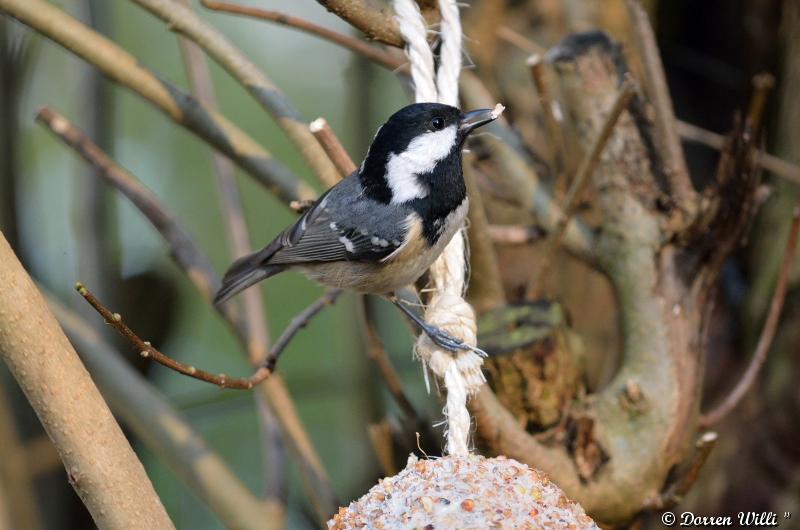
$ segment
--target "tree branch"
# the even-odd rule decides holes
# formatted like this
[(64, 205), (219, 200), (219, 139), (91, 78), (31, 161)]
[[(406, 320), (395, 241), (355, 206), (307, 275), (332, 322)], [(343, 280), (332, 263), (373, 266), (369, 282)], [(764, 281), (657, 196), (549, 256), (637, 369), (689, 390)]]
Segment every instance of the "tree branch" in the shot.
[(276, 121), (322, 183), (334, 178), (335, 168), (308, 130), (308, 125), (286, 97), (259, 68), (222, 34), (204, 21), (189, 8), (172, 0), (132, 0), (168, 24), (170, 29), (188, 38), (194, 42), (249, 91), (256, 100)]
[(309, 129), (315, 137), (334, 164), (339, 172), (340, 178), (325, 185), (332, 186), (338, 182), (341, 178), (345, 178), (356, 171), (357, 167), (326, 120), (320, 117), (310, 123)]
[(546, 235), (544, 231), (538, 227), (534, 226), (500, 225), (490, 225), (488, 229), (490, 237), (494, 243), (504, 245), (526, 245), (543, 239)]
[(382, 49), (356, 38), (337, 32), (295, 16), (276, 11), (263, 9), (224, 2), (220, 2), (209, 0), (201, 0), (202, 5), (211, 10), (245, 16), (262, 20), (293, 28), (326, 40), (348, 49), (392, 70), (401, 66), (405, 61), (399, 56), (393, 55)]
[(700, 472), (713, 448), (714, 448), (718, 439), (717, 433), (709, 431), (702, 434), (695, 444), (695, 451), (685, 471), (665, 491), (652, 501), (646, 503), (644, 507), (651, 510), (664, 510), (673, 507), (678, 504), (689, 491), (696, 481)]
[(35, 286), (24, 270), (4, 238), (0, 236), (0, 356), (10, 369), (57, 448), (68, 474), (70, 482), (100, 528), (174, 528), (143, 468), (71, 345), (62, 332)]
[(794, 211), (790, 230), (776, 286), (773, 294), (768, 313), (753, 355), (747, 368), (739, 381), (729, 394), (715, 407), (700, 418), (700, 427), (707, 428), (715, 425), (733, 411), (753, 385), (766, 359), (776, 333), (785, 299), (790, 274), (795, 255), (800, 234), (800, 207), (796, 207)]
[(364, 333), (368, 342), (367, 352), (368, 356), (375, 364), (381, 377), (394, 400), (408, 419), (415, 425), (421, 425), (421, 419), (415, 408), (406, 394), (402, 386), (401, 380), (394, 367), (375, 327), (373, 312), (368, 302), (364, 296), (359, 296), (359, 305), (360, 319), (363, 324)]
[(546, 125), (549, 135), (549, 140), (556, 177), (556, 181), (553, 187), (559, 191), (564, 189), (560, 187), (563, 178), (562, 174), (565, 169), (564, 165), (566, 160), (563, 131), (555, 114), (553, 94), (547, 79), (541, 54), (533, 54), (527, 60), (533, 82), (539, 97), (539, 101), (544, 115)]
[(316, 0), (325, 8), (364, 33), (369, 39), (376, 40), (395, 47), (403, 47), (405, 43), (401, 35), (396, 21), (388, 8), (377, 8), (368, 0)]
[[(131, 173), (114, 162), (80, 130), (74, 126), (64, 117), (46, 106), (37, 113), (36, 120), (43, 125), (65, 143), (72, 148), (90, 164), (98, 170), (98, 175), (123, 194), (143, 213), (164, 239), (171, 251), (171, 255), (177, 264), (186, 274), (205, 299), (211, 299), (221, 283), (208, 258), (204, 255), (195, 241), (176, 216), (166, 209), (159, 199)], [(239, 315), (230, 307), (220, 308), (231, 321), (238, 321)]]
[(544, 282), (548, 279), (548, 273), (563, 238), (568, 222), (575, 214), (592, 176), (597, 168), (600, 158), (619, 119), (634, 94), (634, 83), (628, 77), (617, 95), (589, 151), (584, 157), (571, 184), (562, 206), (563, 216), (557, 223), (554, 229), (548, 234), (541, 260), (536, 267), (526, 290), (526, 298), (533, 301), (543, 295)]
[(655, 110), (654, 118), (656, 147), (663, 163), (665, 172), (678, 207), (684, 212), (686, 226), (692, 221), (699, 207), (697, 195), (693, 188), (676, 127), (674, 111), (654, 34), (646, 12), (637, 0), (625, 0), (633, 33), (644, 70), (644, 83), (648, 97)]
[(0, 10), (24, 23), (93, 65), (112, 80), (132, 90), (156, 106), (175, 122), (201, 137), (249, 173), (284, 202), (314, 198), (316, 194), (312, 188), (300, 180), (285, 166), (274, 158), (253, 139), (222, 116), (210, 110), (193, 98), (141, 66), (135, 58), (108, 39), (84, 25), (44, 0), (0, 0)]
[(280, 355), (298, 331), (306, 326), (311, 318), (317, 314), (325, 307), (332, 304), (342, 291), (336, 290), (331, 290), (295, 317), (253, 374), (247, 377), (232, 377), (225, 374), (214, 374), (180, 362), (164, 354), (147, 342), (138, 337), (124, 322), (118, 313), (113, 313), (108, 309), (81, 283), (77, 283), (75, 287), (81, 296), (104, 318), (105, 322), (116, 330), (134, 346), (143, 358), (149, 358), (162, 365), (182, 374), (223, 388), (238, 389), (251, 389), (266, 379), (274, 370), (275, 363)]
[[(722, 150), (725, 146), (726, 141), (724, 136), (689, 123), (680, 120), (676, 120), (676, 126), (679, 133), (684, 140), (701, 144), (718, 151)], [(785, 160), (761, 150), (758, 154), (757, 161), (762, 168), (782, 178), (796, 183), (800, 183), (800, 167)]]
[(282, 528), (283, 510), (279, 503), (258, 500), (236, 476), (218, 454), (209, 448), (205, 440), (193, 430), (186, 418), (176, 411), (162, 393), (131, 368), (89, 323), (49, 296), (48, 304), (77, 348), (81, 357), (113, 409), (142, 442), (181, 478), (188, 487), (204, 501), (226, 527), (243, 529)]

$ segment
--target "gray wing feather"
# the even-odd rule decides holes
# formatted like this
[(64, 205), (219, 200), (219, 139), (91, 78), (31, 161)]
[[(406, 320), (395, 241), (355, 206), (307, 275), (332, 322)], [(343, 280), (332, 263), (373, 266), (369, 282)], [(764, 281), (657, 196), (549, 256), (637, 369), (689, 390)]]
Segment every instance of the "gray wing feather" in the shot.
[(398, 207), (387, 207), (363, 196), (357, 178), (352, 175), (330, 190), (307, 212), (293, 225), (288, 228), (269, 246), (275, 248), (266, 262), (270, 264), (283, 264), (287, 265), (314, 262), (351, 261), (379, 261), (395, 251), (403, 243), (405, 232), (405, 222), (408, 212)]

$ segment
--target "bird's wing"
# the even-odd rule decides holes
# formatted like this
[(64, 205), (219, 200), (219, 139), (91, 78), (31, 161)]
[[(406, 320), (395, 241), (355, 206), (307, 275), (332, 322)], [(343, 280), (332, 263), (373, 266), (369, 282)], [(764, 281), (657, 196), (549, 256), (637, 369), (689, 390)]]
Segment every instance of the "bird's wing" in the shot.
[(393, 253), (404, 241), (403, 226), (406, 213), (380, 208), (378, 204), (360, 194), (352, 182), (343, 182), (323, 197), (293, 225), (286, 229), (271, 245), (274, 249), (267, 261), (268, 264), (287, 265), (314, 262), (349, 261), (364, 261), (377, 262)]

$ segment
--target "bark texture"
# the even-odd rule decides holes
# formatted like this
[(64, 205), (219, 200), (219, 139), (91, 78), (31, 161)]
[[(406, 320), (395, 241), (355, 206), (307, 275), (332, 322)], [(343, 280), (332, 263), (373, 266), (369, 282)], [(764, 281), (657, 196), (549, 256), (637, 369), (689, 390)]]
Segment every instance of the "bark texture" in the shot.
[(168, 529), (174, 527), (143, 468), (96, 387), (38, 291), (4, 238), (0, 236), (0, 355), (20, 385), (59, 452), (71, 484), (89, 510), (96, 524), (102, 529)]

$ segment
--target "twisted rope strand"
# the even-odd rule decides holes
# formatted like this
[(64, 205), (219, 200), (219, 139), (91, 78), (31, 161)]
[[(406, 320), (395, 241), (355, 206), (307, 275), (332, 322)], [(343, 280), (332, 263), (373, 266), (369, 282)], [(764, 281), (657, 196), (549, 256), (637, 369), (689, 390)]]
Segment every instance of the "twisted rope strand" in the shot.
[[(432, 53), (426, 39), (427, 33), (421, 14), (414, 0), (395, 0), (394, 5), (401, 32), (407, 43), (406, 51), (410, 61), (416, 102), (436, 101), (458, 107), (458, 80), (461, 68), (461, 56), (462, 34), (458, 7), (454, 0), (440, 0), (442, 47), (440, 61), (435, 84)], [(441, 349), (423, 333), (415, 343), (415, 352), (422, 362), (444, 381), (448, 393), (444, 413), (445, 417), (446, 453), (453, 455), (468, 455), (470, 418), (466, 405), (468, 396), (475, 392), (485, 380), (481, 371), (482, 359), (474, 352), (465, 350), (455, 354)], [(475, 316), (473, 309), (463, 298), (466, 287), (466, 242), (463, 228), (454, 237), (430, 269), (433, 292), (425, 314), (426, 322), (447, 332), (474, 348), (477, 343)]]

